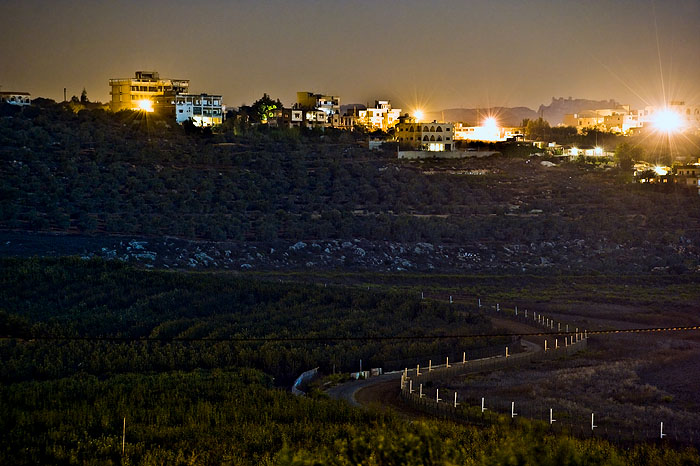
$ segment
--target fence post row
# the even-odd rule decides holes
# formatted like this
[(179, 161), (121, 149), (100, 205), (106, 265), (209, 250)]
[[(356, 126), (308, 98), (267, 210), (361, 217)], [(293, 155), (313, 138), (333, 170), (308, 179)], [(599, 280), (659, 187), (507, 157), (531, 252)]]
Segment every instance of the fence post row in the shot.
[[(457, 418), (457, 407), (462, 403), (458, 402), (458, 391), (454, 392), (453, 402), (440, 405), (439, 388), (436, 387), (435, 404), (420, 400), (426, 396), (423, 392), (423, 383), (419, 383), (419, 389), (416, 397), (414, 393), (413, 382), (414, 377), (409, 377), (407, 367), (405, 367), (401, 379), (401, 393), (407, 401), (415, 403), (417, 407), (427, 409)], [(511, 355), (506, 345), (504, 355), (487, 357), (472, 360), (467, 365), (466, 350), (462, 355), (462, 367), (464, 372), (478, 371), (488, 368), (496, 368), (517, 360), (530, 361), (537, 355), (531, 353), (526, 353)], [(423, 376), (428, 380), (439, 379), (441, 374), (451, 374), (460, 372), (457, 366), (450, 366), (448, 355), (445, 360), (444, 371), (441, 366), (432, 367), (432, 358), (428, 363), (428, 373), (421, 373), (420, 364), (416, 364), (415, 378), (418, 382)], [(579, 345), (588, 338), (586, 328), (581, 332), (577, 327), (573, 333), (569, 334), (569, 324), (565, 324), (566, 332), (563, 349), (565, 354), (570, 354), (584, 348), (586, 345)], [(532, 318), (537, 324), (545, 328), (554, 329), (554, 320), (532, 311)], [(515, 409), (515, 401), (511, 401), (511, 410), (510, 414), (512, 419), (519, 415)], [(553, 408), (549, 408), (549, 424), (553, 425), (557, 421), (553, 415)], [(485, 406), (485, 398), (481, 396), (481, 415), (489, 409)], [(598, 427), (595, 423), (595, 415), (591, 412), (591, 432)], [(553, 349), (549, 347), (548, 340), (544, 338), (544, 353)], [(664, 438), (667, 434), (663, 432), (663, 421), (660, 425), (659, 438)], [(558, 338), (554, 338), (554, 350), (560, 349)], [(557, 322), (557, 331), (561, 332), (562, 322)], [(518, 316), (518, 309), (515, 305), (513, 317)], [(500, 303), (496, 303), (495, 310), (500, 313)], [(484, 307), (479, 297), (477, 303), (479, 308)], [(528, 310), (524, 309), (524, 318), (528, 319)], [(405, 395), (406, 389), (406, 380), (408, 380), (408, 396)], [(425, 299), (425, 294), (421, 291), (421, 299)], [(450, 303), (454, 303), (453, 297), (450, 295)], [(460, 413), (465, 416), (469, 417), (469, 413)]]

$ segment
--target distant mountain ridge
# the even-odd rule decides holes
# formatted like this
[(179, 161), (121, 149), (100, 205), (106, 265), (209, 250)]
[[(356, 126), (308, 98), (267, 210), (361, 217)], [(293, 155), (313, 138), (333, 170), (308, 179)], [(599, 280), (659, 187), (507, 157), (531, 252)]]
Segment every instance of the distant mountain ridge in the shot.
[(469, 108), (471, 109), (460, 108), (446, 109), (439, 112), (428, 112), (426, 115), (427, 119), (434, 120), (441, 120), (455, 122), (462, 122), (466, 124), (476, 126), (481, 124), (485, 118), (492, 116), (496, 118), (500, 126), (520, 126), (523, 119), (534, 119), (538, 118), (538, 114), (532, 109), (525, 107), (492, 107), (490, 108)]
[[(552, 97), (551, 103), (547, 105), (540, 105), (537, 111), (524, 106), (512, 107), (456, 108), (445, 109), (438, 111), (425, 113), (425, 120), (431, 120), (457, 122), (462, 122), (468, 125), (478, 126), (489, 116), (495, 117), (501, 126), (520, 126), (524, 119), (536, 119), (541, 116), (553, 126), (561, 124), (566, 113), (578, 113), (588, 110), (619, 107), (620, 103), (613, 99), (605, 100), (577, 99), (572, 98)], [(359, 104), (346, 104), (341, 106), (341, 113), (345, 114), (348, 110), (365, 110), (367, 105)]]
[(587, 110), (606, 108), (615, 108), (621, 104), (614, 99), (604, 100), (578, 99), (568, 98), (553, 98), (549, 105), (540, 105), (537, 111), (524, 106), (516, 107), (464, 108), (455, 108), (426, 113), (426, 119), (439, 121), (462, 122), (469, 125), (479, 125), (487, 116), (495, 116), (500, 126), (520, 126), (524, 119), (536, 119), (541, 116), (553, 126), (561, 124), (566, 113), (577, 113)]
[(565, 114), (581, 112), (585, 110), (589, 110), (607, 108), (615, 108), (620, 105), (615, 99), (603, 100), (575, 99), (570, 97), (566, 99), (553, 97), (551, 103), (546, 106), (541, 104), (538, 110), (538, 115), (540, 115), (552, 125), (557, 125), (562, 123)]

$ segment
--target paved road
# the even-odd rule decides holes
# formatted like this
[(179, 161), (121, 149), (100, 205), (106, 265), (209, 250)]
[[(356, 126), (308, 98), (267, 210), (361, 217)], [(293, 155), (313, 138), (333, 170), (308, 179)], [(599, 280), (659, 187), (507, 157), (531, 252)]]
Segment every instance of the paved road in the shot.
[(399, 381), (403, 371), (396, 371), (373, 377), (363, 380), (352, 381), (337, 385), (331, 388), (326, 392), (331, 398), (348, 401), (352, 406), (361, 406), (355, 397), (356, 393), (361, 389), (381, 383), (389, 381), (395, 380), (397, 389), (399, 388)]
[[(363, 380), (352, 381), (337, 385), (325, 391), (331, 398), (348, 401), (353, 406), (361, 406), (356, 397), (357, 392), (362, 389), (375, 386), (392, 380), (396, 381), (397, 392), (398, 391), (400, 378), (403, 371), (396, 371)], [(536, 328), (520, 322), (515, 322), (507, 319), (491, 318), (497, 326), (508, 329), (515, 332), (521, 331), (526, 333), (534, 328)], [(543, 351), (542, 347), (535, 343), (522, 339), (521, 342), (526, 351), (536, 352)], [(408, 374), (410, 375), (416, 369), (409, 369)], [(436, 364), (435, 368), (441, 367)]]

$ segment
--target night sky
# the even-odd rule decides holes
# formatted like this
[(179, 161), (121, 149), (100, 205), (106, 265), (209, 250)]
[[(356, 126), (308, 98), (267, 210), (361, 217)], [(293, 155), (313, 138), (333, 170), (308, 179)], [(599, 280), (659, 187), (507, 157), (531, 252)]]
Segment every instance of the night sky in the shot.
[(344, 103), (367, 103), (384, 97), (407, 110), (419, 106), (427, 110), (458, 107), (527, 106), (535, 109), (555, 96), (598, 99), (613, 98), (636, 107), (663, 102), (663, 96), (697, 103), (700, 99), (700, 0), (577, 1), (559, 0), (383, 1), (217, 1), (76, 1), (0, 0), (0, 84), (3, 90), (25, 91), (62, 101), (64, 86), (70, 98), (85, 87), (91, 100), (109, 100), (108, 78), (133, 76), (135, 70), (158, 70), (162, 77), (190, 79), (193, 92), (222, 93), (228, 106), (250, 103), (265, 92), (291, 105), (298, 90), (306, 90), (339, 95)]

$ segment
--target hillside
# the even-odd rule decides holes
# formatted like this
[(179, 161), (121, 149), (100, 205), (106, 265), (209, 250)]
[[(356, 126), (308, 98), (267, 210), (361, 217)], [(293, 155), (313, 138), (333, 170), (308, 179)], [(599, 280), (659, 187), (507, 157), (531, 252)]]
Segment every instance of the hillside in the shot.
[[(326, 134), (271, 131), (236, 135), (233, 129), (216, 136), (189, 135), (156, 119), (93, 111), (72, 112), (52, 107), (0, 119), (0, 228), (4, 229), (1, 255), (80, 254), (130, 258), (149, 265), (270, 268), (352, 267), (376, 270), (524, 270), (541, 269), (647, 271), (667, 267), (679, 272), (696, 269), (700, 263), (700, 199), (688, 191), (671, 187), (657, 189), (628, 183), (625, 174), (579, 163), (544, 167), (536, 157), (506, 156), (481, 160), (398, 162), (392, 149), (373, 153), (353, 142), (350, 135), (330, 131)], [(149, 243), (158, 257), (136, 251), (131, 241)], [(33, 236), (20, 233), (26, 231), (59, 236)], [(500, 149), (507, 155), (517, 147), (505, 146)]]

